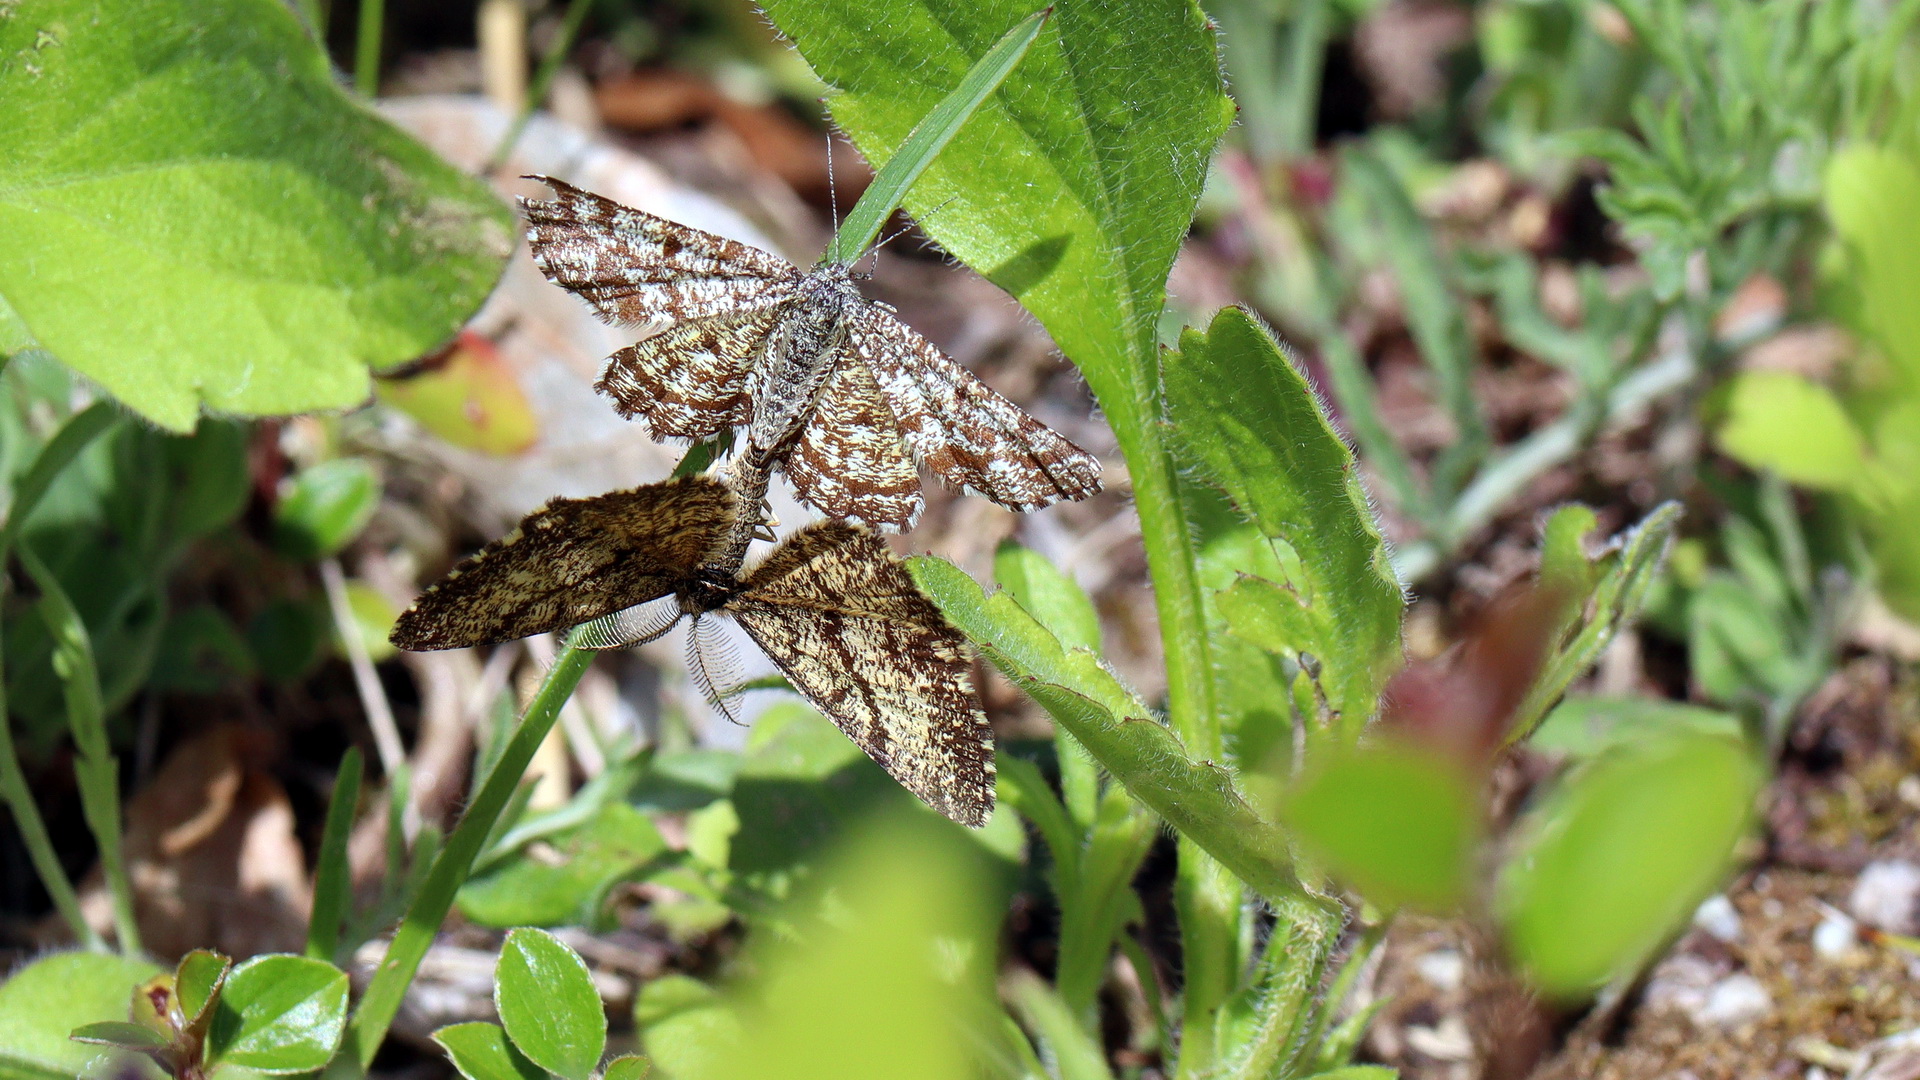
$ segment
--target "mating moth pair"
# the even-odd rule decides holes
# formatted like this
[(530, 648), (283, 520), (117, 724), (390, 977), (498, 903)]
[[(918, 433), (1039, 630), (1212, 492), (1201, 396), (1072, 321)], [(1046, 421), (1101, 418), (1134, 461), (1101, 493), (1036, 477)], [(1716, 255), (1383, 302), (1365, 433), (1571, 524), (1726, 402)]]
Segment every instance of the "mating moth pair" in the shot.
[[(828, 263), (806, 272), (767, 252), (611, 202), (557, 181), (537, 176), (558, 193), (554, 201), (524, 201), (533, 257), (550, 279), (587, 300), (607, 320), (644, 329), (650, 336), (612, 355), (598, 388), (657, 438), (704, 439), (744, 426), (746, 436), (734, 458), (711, 476), (685, 478), (586, 499), (555, 499), (433, 585), (397, 623), (392, 640), (409, 650), (464, 647), (582, 626), (573, 639), (586, 647), (618, 647), (658, 637), (682, 617), (691, 617), (689, 666), (708, 697), (722, 702), (735, 688), (713, 685), (700, 645), (712, 614), (734, 617), (798, 690), (899, 782), (942, 813), (966, 825), (983, 825), (993, 805), (992, 735), (973, 689), (966, 645), (871, 529), (909, 529), (921, 513), (920, 465), (954, 486), (1021, 511), (1098, 491), (1098, 461), (1003, 398), (857, 289), (849, 265)], [(793, 533), (751, 570), (742, 570), (752, 539), (765, 536), (764, 495), (775, 470), (783, 472), (801, 500), (834, 519)]]

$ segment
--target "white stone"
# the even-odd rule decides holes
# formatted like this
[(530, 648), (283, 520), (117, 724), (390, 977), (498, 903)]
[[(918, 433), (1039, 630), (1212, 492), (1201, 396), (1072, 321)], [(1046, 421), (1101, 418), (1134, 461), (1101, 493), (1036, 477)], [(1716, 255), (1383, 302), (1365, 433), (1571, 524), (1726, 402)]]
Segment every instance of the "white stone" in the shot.
[(1852, 952), (1858, 944), (1857, 925), (1854, 920), (1836, 910), (1829, 909), (1826, 915), (1813, 931), (1811, 941), (1815, 953), (1824, 959), (1837, 960)]
[(1465, 961), (1461, 953), (1451, 949), (1440, 949), (1421, 955), (1415, 962), (1416, 972), (1430, 985), (1441, 992), (1450, 992), (1458, 989), (1464, 982)]
[(1849, 912), (1860, 922), (1893, 933), (1910, 934), (1916, 931), (1916, 910), (1920, 905), (1920, 866), (1904, 861), (1885, 861), (1869, 864), (1862, 872), (1848, 901)]
[(1692, 921), (1694, 925), (1716, 939), (1728, 943), (1738, 942), (1742, 934), (1742, 926), (1739, 914), (1725, 894), (1716, 894), (1701, 903), (1695, 912)]
[(1695, 1019), (1702, 1024), (1732, 1028), (1760, 1020), (1769, 1014), (1773, 1006), (1772, 999), (1762, 984), (1753, 976), (1742, 973), (1724, 978), (1709, 991), (1706, 1002), (1695, 1015)]

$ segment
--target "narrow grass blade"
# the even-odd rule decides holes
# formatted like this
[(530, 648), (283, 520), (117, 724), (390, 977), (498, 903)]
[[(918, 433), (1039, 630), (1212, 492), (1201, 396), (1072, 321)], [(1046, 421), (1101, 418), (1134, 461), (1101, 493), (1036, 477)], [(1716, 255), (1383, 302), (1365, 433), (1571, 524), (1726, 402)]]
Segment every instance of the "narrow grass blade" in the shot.
[(23, 477), (14, 487), (13, 501), (8, 509), (4, 530), (0, 530), (0, 558), (10, 551), (31, 513), (54, 479), (95, 439), (116, 425), (123, 414), (113, 404), (101, 401), (70, 417), (44, 445)]
[(527, 95), (509, 129), (489, 159), (485, 172), (492, 173), (501, 169), (522, 135), (534, 112), (545, 98), (553, 80), (577, 38), (586, 16), (593, 6), (592, 0), (571, 0), (564, 17), (562, 27), (550, 46), (528, 90)]
[(359, 747), (351, 747), (343, 756), (332, 791), (317, 859), (312, 910), (306, 948), (306, 956), (333, 963), (339, 945), (342, 926), (347, 910), (351, 883), (348, 856), (348, 842), (361, 787), (364, 765)]
[(346, 1048), (365, 1067), (370, 1064), (398, 1011), (406, 991), (501, 812), (505, 808), (536, 751), (556, 721), (561, 708), (591, 663), (593, 653), (573, 648), (570, 643), (562, 647), (508, 743), (439, 854), (404, 919), (348, 1028)]
[(18, 550), (19, 559), (42, 593), (38, 609), (54, 640), (54, 665), (63, 683), (70, 727), (77, 751), (75, 770), (81, 792), (83, 815), (97, 843), (101, 864), (110, 892), (118, 944), (122, 954), (137, 955), (143, 950), (133, 912), (132, 894), (123, 851), (118, 782), (118, 763), (111, 751), (105, 729), (104, 705), (93, 650), (84, 622), (52, 572), (31, 549), (23, 545)]
[[(0, 800), (6, 801), (33, 864), (56, 909), (86, 949), (104, 950), (106, 944), (82, 917), (74, 887), (61, 864), (22, 771), (6, 714), (4, 685), (0, 683)], [(0, 566), (4, 564), (24, 524), (56, 476), (93, 440), (114, 426), (120, 414), (110, 403), (99, 402), (68, 419), (41, 449), (16, 486), (4, 528), (0, 530)]]
[(925, 169), (1024, 56), (1053, 10), (1050, 6), (1021, 21), (973, 65), (956, 88), (919, 122), (896, 153), (889, 159), (843, 223), (821, 260), (830, 263), (852, 262), (875, 240), (884, 224)]
[(384, 23), (384, 0), (360, 0), (356, 42), (354, 81), (356, 91), (365, 98), (372, 99), (377, 95)]

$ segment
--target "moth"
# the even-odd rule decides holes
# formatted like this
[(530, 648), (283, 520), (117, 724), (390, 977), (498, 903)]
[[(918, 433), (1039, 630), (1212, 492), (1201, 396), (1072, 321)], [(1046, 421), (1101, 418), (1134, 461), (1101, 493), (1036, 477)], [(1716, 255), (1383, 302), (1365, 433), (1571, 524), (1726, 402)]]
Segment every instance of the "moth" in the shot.
[(545, 176), (533, 176), (557, 192), (552, 201), (523, 200), (532, 257), (550, 280), (581, 297), (609, 322), (643, 328), (651, 335), (611, 356), (598, 386), (627, 418), (640, 417), (655, 439), (699, 440), (746, 424), (748, 445), (773, 454), (801, 500), (825, 514), (887, 530), (910, 529), (924, 507), (918, 467), (924, 466), (953, 486), (1023, 512), (1099, 491), (1099, 461), (998, 394), (858, 289), (850, 264), (824, 263), (806, 272), (774, 254), (619, 204)]
[(734, 688), (710, 685), (699, 649), (702, 628), (719, 616), (735, 619), (795, 688), (903, 786), (939, 812), (966, 826), (983, 826), (994, 805), (993, 733), (975, 695), (966, 641), (923, 594), (877, 534), (853, 524), (821, 523), (800, 529), (742, 575), (739, 536), (760, 524), (734, 489), (714, 477), (688, 477), (589, 498), (557, 498), (524, 519), (519, 527), (459, 564), (399, 618), (390, 639), (409, 650), (435, 650), (495, 643), (588, 623), (586, 647), (612, 647), (657, 638), (682, 618), (693, 618), (689, 664), (708, 695), (722, 701)]

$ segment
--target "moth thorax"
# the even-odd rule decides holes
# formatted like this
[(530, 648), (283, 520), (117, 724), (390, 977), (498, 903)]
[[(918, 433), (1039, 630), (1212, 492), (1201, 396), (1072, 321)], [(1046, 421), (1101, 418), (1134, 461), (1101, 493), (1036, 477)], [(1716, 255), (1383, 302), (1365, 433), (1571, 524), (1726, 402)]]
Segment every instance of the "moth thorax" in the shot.
[(702, 570), (692, 579), (684, 584), (678, 593), (682, 612), (689, 615), (698, 615), (715, 610), (723, 606), (740, 592), (742, 585), (733, 574), (712, 570)]
[(842, 266), (825, 266), (810, 273), (767, 336), (761, 361), (757, 366), (759, 386), (748, 442), (759, 450), (771, 450), (792, 436), (806, 419), (846, 345), (849, 315), (857, 304), (865, 303)]

